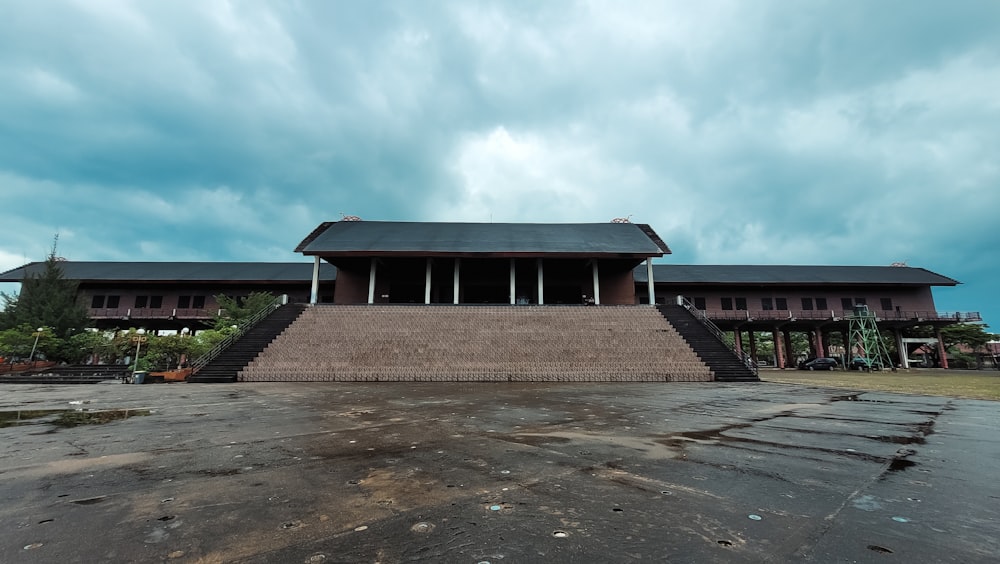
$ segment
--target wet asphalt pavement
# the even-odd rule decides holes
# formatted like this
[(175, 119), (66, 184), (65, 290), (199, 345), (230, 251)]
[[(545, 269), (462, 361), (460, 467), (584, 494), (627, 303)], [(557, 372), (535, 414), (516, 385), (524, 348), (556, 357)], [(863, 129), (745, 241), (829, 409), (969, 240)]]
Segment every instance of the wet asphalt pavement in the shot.
[(237, 562), (260, 563), (406, 562), (507, 563), (536, 562), (995, 562), (1000, 554), (1000, 403), (878, 393), (861, 393), (779, 384), (594, 384), (312, 383), (130, 386), (112, 383), (88, 386), (9, 385), (2, 388), (0, 408), (8, 421), (17, 410), (126, 410), (117, 421), (68, 427), (53, 424), (58, 414), (40, 415), (0, 429), (0, 562)]

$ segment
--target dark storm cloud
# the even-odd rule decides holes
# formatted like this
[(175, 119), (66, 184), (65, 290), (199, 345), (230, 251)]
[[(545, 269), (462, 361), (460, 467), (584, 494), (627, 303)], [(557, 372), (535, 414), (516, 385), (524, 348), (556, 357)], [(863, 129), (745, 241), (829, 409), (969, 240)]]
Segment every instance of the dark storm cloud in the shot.
[(290, 250), (316, 223), (352, 213), (370, 219), (477, 221), (604, 221), (622, 215), (653, 225), (677, 252), (677, 262), (886, 264), (901, 259), (965, 281), (967, 287), (942, 294), (943, 308), (984, 309), (999, 268), (984, 260), (1000, 202), (1000, 174), (991, 148), (1000, 145), (1000, 111), (993, 93), (1000, 89), (1000, 8), (989, 2), (758, 2), (421, 2), (90, 2), (6, 3), (0, 27), (0, 179), (9, 226), (0, 243), (0, 259), (7, 267), (42, 256), (58, 230), (62, 254), (77, 259), (291, 260)]

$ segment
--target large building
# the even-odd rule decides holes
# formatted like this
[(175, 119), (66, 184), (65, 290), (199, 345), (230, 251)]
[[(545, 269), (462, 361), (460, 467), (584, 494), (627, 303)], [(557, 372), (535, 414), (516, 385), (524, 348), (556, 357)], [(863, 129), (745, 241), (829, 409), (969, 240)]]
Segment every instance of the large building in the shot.
[[(902, 329), (918, 325), (942, 326), (981, 319), (976, 312), (937, 312), (931, 288), (959, 284), (955, 280), (923, 269), (904, 266), (653, 265), (651, 261), (671, 252), (650, 226), (630, 223), (576, 224), (490, 224), (341, 221), (320, 224), (295, 250), (314, 260), (310, 263), (62, 262), (65, 277), (79, 281), (79, 296), (99, 328), (145, 327), (150, 330), (196, 329), (220, 312), (214, 295), (244, 296), (254, 291), (288, 295), (291, 302), (318, 304), (535, 305), (626, 305), (675, 303), (679, 296), (732, 336), (738, 349), (748, 351), (757, 361), (757, 335), (769, 332), (775, 345), (774, 361), (781, 367), (793, 365), (790, 335), (794, 332), (808, 334), (812, 356), (828, 356), (831, 334), (847, 343), (848, 317), (859, 303), (868, 307), (883, 328), (892, 329), (904, 350)], [(31, 263), (0, 274), (0, 282), (15, 282), (40, 271), (44, 263)]]

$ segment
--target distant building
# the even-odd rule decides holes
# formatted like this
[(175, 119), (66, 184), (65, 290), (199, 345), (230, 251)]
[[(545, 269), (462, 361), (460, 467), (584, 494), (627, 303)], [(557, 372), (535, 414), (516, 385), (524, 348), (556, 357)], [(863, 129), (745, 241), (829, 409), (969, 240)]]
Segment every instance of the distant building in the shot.
[[(299, 244), (295, 251), (313, 258), (313, 263), (199, 262), (61, 262), (65, 277), (79, 281), (79, 297), (99, 328), (144, 327), (151, 330), (196, 329), (220, 312), (214, 295), (244, 296), (254, 291), (288, 295), (291, 302), (349, 304), (463, 304), (630, 305), (675, 302), (680, 295), (723, 330), (732, 332), (738, 347), (756, 356), (754, 332), (772, 332), (779, 366), (790, 366), (790, 333), (808, 333), (814, 356), (828, 356), (828, 334), (848, 331), (846, 318), (857, 304), (865, 304), (877, 318), (881, 328), (894, 330), (898, 341), (904, 328), (919, 325), (942, 326), (981, 319), (977, 312), (936, 312), (932, 287), (958, 285), (957, 281), (921, 268), (903, 266), (651, 265), (651, 260), (671, 252), (650, 226), (625, 222), (593, 224), (506, 224), (375, 222), (353, 220), (322, 223)], [(0, 282), (20, 282), (24, 277), (41, 271), (44, 263), (34, 262), (0, 274)]]

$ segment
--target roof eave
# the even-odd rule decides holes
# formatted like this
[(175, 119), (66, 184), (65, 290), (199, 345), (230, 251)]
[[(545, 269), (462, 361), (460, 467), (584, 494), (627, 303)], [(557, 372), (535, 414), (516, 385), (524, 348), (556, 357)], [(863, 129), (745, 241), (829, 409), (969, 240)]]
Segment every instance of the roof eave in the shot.
[(377, 258), (418, 258), (423, 257), (446, 258), (605, 258), (628, 259), (645, 259), (649, 257), (662, 257), (664, 253), (630, 253), (608, 252), (552, 252), (530, 251), (463, 252), (441, 251), (306, 251), (300, 251), (304, 256), (318, 256), (322, 258), (362, 258), (366, 257)]

